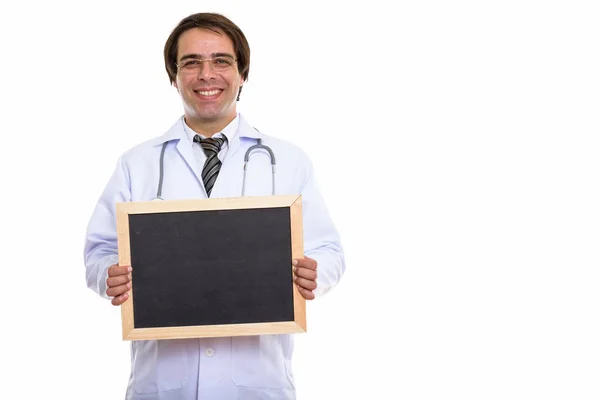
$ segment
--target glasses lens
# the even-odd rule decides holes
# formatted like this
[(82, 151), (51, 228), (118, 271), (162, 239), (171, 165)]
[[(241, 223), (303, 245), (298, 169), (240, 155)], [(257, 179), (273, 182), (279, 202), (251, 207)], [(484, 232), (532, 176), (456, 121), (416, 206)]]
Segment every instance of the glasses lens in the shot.
[(184, 70), (192, 70), (198, 68), (202, 65), (202, 61), (195, 59), (188, 59), (190, 60), (186, 60), (179, 64), (180, 68)]
[(216, 70), (224, 70), (229, 68), (233, 66), (233, 61), (231, 58), (227, 57), (217, 57), (213, 59), (212, 58), (211, 63), (212, 67)]

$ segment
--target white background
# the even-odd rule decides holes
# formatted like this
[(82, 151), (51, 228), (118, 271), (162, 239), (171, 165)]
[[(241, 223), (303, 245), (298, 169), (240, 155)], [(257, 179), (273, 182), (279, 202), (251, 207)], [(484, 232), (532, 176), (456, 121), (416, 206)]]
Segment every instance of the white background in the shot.
[(1, 70), (0, 83), (2, 282), (0, 361), (2, 365), (2, 399), (76, 398), (87, 399), (122, 399), (129, 373), (129, 344), (120, 340), (120, 311), (86, 288), (82, 253), (85, 228), (93, 208), (121, 153), (135, 144), (164, 132), (182, 112), (180, 98), (168, 82), (162, 59), (164, 41), (181, 18), (198, 11), (218, 11), (232, 18), (245, 32), (252, 48), (250, 76), (238, 108), (259, 130), (291, 141), (308, 151), (347, 252), (347, 272), (337, 289), (308, 306), (309, 333), (298, 336), (294, 364), (299, 400), (342, 399), (600, 399), (599, 245), (600, 239), (599, 142), (600, 70), (600, 13), (594, 1), (393, 1), (335, 2), (325, 0), (294, 2), (238, 1), (121, 2), (5, 1), (0, 10)]

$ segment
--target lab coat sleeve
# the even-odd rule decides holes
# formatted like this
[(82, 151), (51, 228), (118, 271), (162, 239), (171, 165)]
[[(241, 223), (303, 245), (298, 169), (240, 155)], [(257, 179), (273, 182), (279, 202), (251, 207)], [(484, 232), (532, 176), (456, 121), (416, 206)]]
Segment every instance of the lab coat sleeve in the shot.
[(313, 292), (317, 298), (327, 293), (338, 283), (345, 271), (345, 259), (339, 234), (328, 212), (327, 207), (318, 187), (311, 162), (306, 157), (305, 162), (302, 196), (303, 229), (304, 237), (304, 249), (305, 256), (315, 259), (317, 263), (317, 289)]
[(106, 281), (109, 267), (118, 263), (117, 235), (116, 230), (116, 202), (122, 202), (131, 201), (130, 181), (124, 161), (121, 157), (93, 212), (86, 231), (84, 251), (84, 258), (87, 286), (106, 299), (112, 299), (106, 293), (107, 286)]

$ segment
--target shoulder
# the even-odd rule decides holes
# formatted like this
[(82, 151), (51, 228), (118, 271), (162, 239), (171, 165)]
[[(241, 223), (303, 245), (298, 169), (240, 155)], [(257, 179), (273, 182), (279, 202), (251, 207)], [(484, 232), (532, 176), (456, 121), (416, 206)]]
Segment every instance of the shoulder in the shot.
[(296, 179), (304, 180), (311, 175), (313, 170), (312, 163), (306, 151), (299, 145), (289, 140), (284, 139), (282, 133), (272, 133), (267, 130), (255, 128), (247, 122), (243, 116), (241, 116), (239, 128), (241, 136), (255, 140), (260, 138), (263, 145), (271, 149), (277, 170), (288, 176), (294, 177)]
[(264, 133), (261, 133), (263, 144), (271, 148), (274, 157), (276, 162), (277, 170), (283, 172), (288, 172), (298, 179), (304, 181), (313, 173), (313, 165), (309, 156), (305, 150), (300, 146), (290, 141), (277, 136)]
[(246, 120), (242, 117), (240, 124), (241, 135), (252, 140), (260, 139), (262, 140), (262, 144), (269, 147), (272, 151), (278, 165), (285, 163), (288, 164), (310, 164), (309, 158), (305, 150), (298, 145), (281, 137), (283, 136), (276, 133), (272, 133), (265, 130), (255, 128), (246, 122)]
[(286, 157), (292, 157), (300, 161), (307, 161), (309, 157), (303, 148), (294, 143), (290, 141), (277, 136), (275, 136), (268, 134), (262, 133), (263, 140), (263, 144), (267, 145), (282, 152), (282, 157), (284, 153)]
[(160, 152), (164, 144), (173, 142), (177, 143), (185, 134), (182, 127), (180, 118), (165, 132), (161, 134), (155, 134), (154, 136), (127, 149), (122, 153), (121, 158), (125, 163), (135, 161), (149, 157), (153, 157)]

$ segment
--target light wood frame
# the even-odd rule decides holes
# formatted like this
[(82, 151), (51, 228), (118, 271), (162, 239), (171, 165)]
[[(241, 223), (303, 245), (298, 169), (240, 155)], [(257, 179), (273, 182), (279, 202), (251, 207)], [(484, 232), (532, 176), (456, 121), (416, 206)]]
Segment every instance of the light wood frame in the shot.
[[(131, 265), (129, 221), (129, 215), (137, 214), (216, 210), (248, 209), (286, 207), (290, 207), (291, 247), (292, 258), (304, 258), (302, 218), (302, 195), (276, 195), (274, 196), (253, 196), (230, 198), (186, 200), (174, 200), (116, 203), (119, 265)], [(293, 291), (294, 321), (216, 325), (145, 328), (135, 328), (134, 323), (134, 313), (133, 300), (135, 283), (129, 291), (129, 298), (121, 305), (122, 331), (123, 340), (148, 340), (235, 336), (267, 334), (301, 333), (306, 331), (306, 302), (293, 282), (289, 282)], [(290, 259), (290, 269), (293, 267)]]

